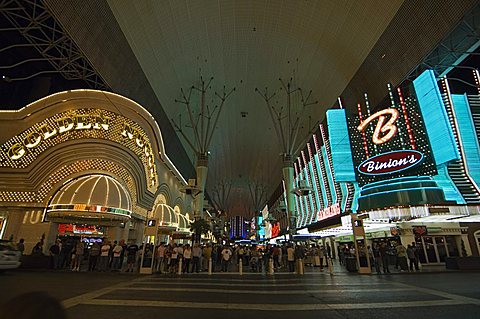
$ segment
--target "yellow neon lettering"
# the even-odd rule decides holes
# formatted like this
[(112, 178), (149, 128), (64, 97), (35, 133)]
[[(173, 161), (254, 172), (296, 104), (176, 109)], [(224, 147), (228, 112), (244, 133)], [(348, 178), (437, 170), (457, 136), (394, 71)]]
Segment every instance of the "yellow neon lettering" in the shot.
[(25, 155), (26, 151), (25, 147), (21, 144), (19, 143), (15, 143), (17, 144), (12, 145), (8, 151), (8, 155), (12, 160), (16, 160), (21, 158), (21, 157)]
[(28, 148), (33, 148), (37, 146), (41, 141), (41, 136), (40, 134), (36, 132), (33, 132), (24, 137), (24, 145)]

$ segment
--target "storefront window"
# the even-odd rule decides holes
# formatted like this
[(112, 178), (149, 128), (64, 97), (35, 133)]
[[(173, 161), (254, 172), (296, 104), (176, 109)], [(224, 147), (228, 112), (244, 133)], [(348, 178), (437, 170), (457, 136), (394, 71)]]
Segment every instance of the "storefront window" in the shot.
[(455, 257), (459, 256), (459, 252), (455, 238), (456, 237), (450, 236), (446, 236), (446, 243), (449, 257)]
[(436, 263), (445, 262), (446, 257), (450, 257), (459, 256), (459, 253), (454, 236), (416, 236), (416, 244), (419, 248), (420, 263)]
[(480, 256), (480, 230), (476, 232), (475, 231), (474, 235), (477, 245), (477, 251)]

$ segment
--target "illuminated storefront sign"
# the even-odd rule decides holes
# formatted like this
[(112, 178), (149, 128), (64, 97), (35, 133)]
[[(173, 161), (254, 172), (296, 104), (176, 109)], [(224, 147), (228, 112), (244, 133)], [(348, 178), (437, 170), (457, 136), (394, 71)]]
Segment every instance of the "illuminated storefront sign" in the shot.
[(317, 221), (323, 220), (336, 215), (339, 215), (341, 212), (340, 204), (338, 203), (336, 203), (331, 206), (325, 208), (319, 211), (317, 215), (318, 215)]
[(16, 143), (11, 146), (8, 151), (9, 157), (13, 160), (17, 160), (23, 157), (27, 153), (28, 149), (32, 149), (38, 146), (42, 141), (47, 140), (59, 134), (63, 134), (75, 130), (108, 130), (109, 126), (110, 118), (101, 114), (95, 115), (87, 115), (85, 114), (73, 115), (69, 117), (62, 117), (56, 120), (56, 127), (46, 124), (41, 125), (38, 130), (27, 134), (21, 143)]
[[(378, 122), (372, 135), (372, 141), (376, 144), (382, 144), (390, 140), (397, 132), (397, 126), (393, 123), (395, 123), (399, 116), (399, 112), (394, 109), (385, 109), (380, 111), (373, 114), (363, 121), (361, 123), (357, 128), (358, 131), (364, 131), (367, 126), (374, 120), (378, 118)], [(389, 119), (385, 124), (386, 114), (390, 115)], [(382, 136), (381, 134), (386, 134)]]
[(91, 235), (102, 235), (104, 234), (103, 229), (102, 227), (91, 225), (86, 225), (66, 224), (59, 224), (58, 227), (58, 233), (62, 235), (65, 234)]
[(437, 172), (425, 127), (423, 119), (415, 93), (411, 87), (402, 88), (407, 92), (405, 96), (400, 88), (394, 89), (389, 84), (388, 88), (390, 100), (386, 108), (379, 108), (372, 111), (367, 95), (365, 95), (365, 105), (357, 104), (357, 114), (350, 113), (347, 118), (348, 128), (356, 181), (360, 187), (376, 182), (409, 176), (435, 176)]
[(0, 156), (0, 164), (5, 158), (12, 162), (3, 161), (2, 166), (21, 168), (28, 166), (38, 155), (47, 149), (65, 141), (77, 139), (106, 139), (119, 143), (132, 150), (144, 163), (150, 187), (157, 185), (157, 179), (154, 153), (148, 137), (138, 124), (120, 115), (105, 110), (91, 109), (77, 109), (58, 114), (34, 125), (9, 141), (2, 146), (5, 152), (6, 157)]
[(361, 163), (358, 168), (358, 171), (363, 174), (370, 175), (378, 175), (389, 174), (400, 171), (408, 169), (415, 166), (420, 163), (423, 159), (423, 154), (417, 151), (409, 150), (403, 150), (401, 151), (397, 151), (380, 154), (370, 158)]

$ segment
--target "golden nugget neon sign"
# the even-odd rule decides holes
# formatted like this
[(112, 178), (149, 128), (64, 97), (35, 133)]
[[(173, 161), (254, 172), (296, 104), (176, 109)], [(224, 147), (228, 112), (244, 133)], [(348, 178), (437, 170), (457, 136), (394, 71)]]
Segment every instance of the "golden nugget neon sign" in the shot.
[(8, 151), (8, 156), (13, 160), (17, 160), (21, 158), (26, 154), (28, 150), (37, 147), (43, 140), (47, 140), (55, 136), (74, 130), (109, 130), (110, 118), (102, 114), (94, 115), (79, 114), (69, 117), (65, 117), (59, 118), (56, 122), (57, 126), (55, 127), (48, 124), (44, 124), (36, 131), (32, 132), (25, 136), (22, 143), (16, 143), (11, 146)]
[[(46, 123), (39, 126), (32, 126), (36, 130), (29, 133), (24, 136), (21, 141), (10, 146), (7, 152), (8, 156), (11, 160), (18, 160), (25, 156), (29, 151), (32, 151), (43, 142), (51, 139), (59, 135), (66, 134), (70, 132), (92, 130), (106, 131), (110, 130), (112, 118), (95, 110), (85, 109), (84, 112), (92, 112), (92, 114), (73, 114), (69, 116), (64, 116), (57, 119), (51, 118)], [(122, 139), (134, 140), (134, 146), (139, 150), (135, 150), (138, 156), (145, 155), (145, 161), (146, 169), (150, 185), (154, 186), (157, 182), (155, 160), (154, 154), (151, 145), (147, 136), (141, 129), (137, 129), (134, 123), (128, 123), (125, 118), (118, 136)], [(133, 145), (127, 145), (131, 149)]]
[[(367, 126), (374, 120), (378, 117), (378, 121), (376, 126), (372, 137), (372, 141), (376, 144), (382, 144), (390, 140), (397, 132), (397, 126), (393, 123), (395, 123), (399, 116), (399, 112), (394, 109), (385, 109), (380, 111), (373, 114), (363, 121), (361, 123), (357, 128), (358, 131), (364, 131)], [(385, 124), (386, 116), (384, 115), (390, 115), (389, 119)], [(379, 135), (384, 134), (383, 137)]]

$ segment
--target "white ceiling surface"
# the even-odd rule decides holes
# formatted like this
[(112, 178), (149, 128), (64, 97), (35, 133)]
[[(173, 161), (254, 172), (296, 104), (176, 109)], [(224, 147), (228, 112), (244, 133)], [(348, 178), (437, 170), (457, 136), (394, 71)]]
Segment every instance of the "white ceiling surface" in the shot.
[[(281, 181), (281, 149), (273, 128), (265, 103), (253, 89), (268, 87), (271, 92), (280, 87), (279, 77), (286, 79), (294, 76), (297, 84), (305, 90), (313, 90), (312, 97), (320, 103), (310, 107), (311, 123), (306, 118), (303, 126), (314, 126), (315, 122), (323, 120), (326, 109), (332, 105), (351, 79), (391, 20), (403, 1), (399, 0), (353, 1), (334, 0), (326, 1), (306, 1), (302, 0), (282, 1), (255, 0), (247, 1), (184, 1), (178, 0), (152, 1), (108, 0), (109, 4), (142, 68), (169, 118), (177, 118), (181, 112), (183, 124), (188, 119), (185, 107), (173, 101), (180, 98), (180, 88), (187, 88), (198, 83), (200, 67), (204, 78), (214, 77), (213, 87), (218, 91), (225, 84), (227, 88), (236, 87), (236, 91), (226, 103), (210, 147), (211, 155), (207, 191), (211, 194), (215, 185), (224, 182), (233, 183), (230, 215), (245, 214), (245, 207), (250, 205), (247, 188), (248, 182), (261, 182), (268, 186), (269, 196)], [(249, 112), (245, 118), (241, 117), (240, 112)], [(184, 142), (186, 152), (192, 153)]]

